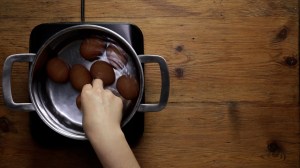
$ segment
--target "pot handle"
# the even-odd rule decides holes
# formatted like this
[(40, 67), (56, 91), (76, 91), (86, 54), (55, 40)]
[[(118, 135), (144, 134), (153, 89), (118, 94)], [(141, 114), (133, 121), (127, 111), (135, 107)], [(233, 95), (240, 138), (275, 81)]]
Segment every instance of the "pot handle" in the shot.
[(3, 66), (2, 82), (3, 96), (4, 102), (9, 108), (17, 110), (32, 111), (34, 111), (35, 110), (33, 105), (31, 104), (33, 103), (17, 103), (13, 101), (11, 89), (11, 77), (12, 67), (14, 62), (33, 62), (33, 60), (36, 55), (37, 54), (29, 53), (25, 53), (21, 54), (17, 54), (11, 55), (8, 57), (6, 59)]
[(170, 82), (169, 79), (169, 73), (168, 69), (167, 64), (164, 58), (160, 56), (156, 55), (139, 55), (139, 60), (140, 58), (141, 63), (158, 63), (160, 68), (161, 76), (161, 90), (160, 99), (158, 104), (140, 104), (138, 111), (141, 112), (156, 112), (162, 110), (166, 105), (168, 101), (169, 93)]

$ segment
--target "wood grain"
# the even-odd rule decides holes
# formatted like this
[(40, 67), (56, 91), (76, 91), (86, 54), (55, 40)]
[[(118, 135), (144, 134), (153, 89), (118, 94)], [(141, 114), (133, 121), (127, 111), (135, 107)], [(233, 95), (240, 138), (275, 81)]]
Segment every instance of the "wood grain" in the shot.
[[(254, 101), (261, 101), (279, 103), (289, 101), (288, 103), (297, 103), (297, 95), (298, 77), (282, 79), (278, 76), (294, 75), (298, 74), (298, 68), (285, 66), (285, 57), (294, 55), (298, 60), (298, 40), (293, 37), (298, 37), (297, 21), (297, 2), (292, 0), (290, 4), (279, 1), (273, 2), (249, 1), (205, 1), (197, 2), (191, 1), (183, 2), (179, 1), (169, 2), (152, 1), (145, 4), (132, 1), (124, 3), (129, 3), (128, 8), (135, 4), (135, 10), (124, 9), (124, 13), (115, 11), (105, 14), (102, 9), (109, 8), (110, 3), (93, 4), (87, 8), (87, 16), (93, 16), (92, 21), (101, 20), (114, 20), (121, 21), (126, 20), (141, 26), (145, 36), (145, 54), (160, 54), (166, 58), (170, 68), (172, 88), (170, 102), (212, 101), (221, 102), (225, 100)], [(149, 101), (156, 100), (151, 97), (158, 97), (159, 92), (156, 80), (158, 72), (152, 70), (146, 71), (147, 81), (146, 90)], [(288, 27), (288, 32), (284, 40), (276, 42), (277, 35), (284, 27)], [(175, 76), (178, 69), (185, 75), (179, 79)], [(270, 85), (274, 85), (266, 93), (265, 88)], [(284, 95), (291, 98), (287, 101)], [(177, 47), (183, 48), (178, 52)], [(279, 84), (283, 80), (289, 80)], [(193, 7), (188, 6), (193, 3)], [(121, 18), (116, 16), (121, 14)], [(183, 94), (182, 90), (187, 90)], [(113, 9), (118, 10), (117, 6)]]
[[(144, 135), (138, 145), (132, 149), (142, 167), (276, 167), (299, 167), (299, 41), (299, 2), (295, 0), (276, 0), (272, 1), (262, 0), (221, 0), (183, 1), (177, 0), (121, 1), (112, 0), (108, 1), (86, 1), (85, 22), (128, 22), (136, 25), (143, 31), (146, 54), (155, 54), (163, 56), (167, 60), (170, 76), (170, 91), (169, 104), (161, 113), (146, 113)], [(30, 133), (28, 113), (6, 109), (3, 101), (2, 86), (0, 93), (0, 168), (23, 167), (101, 167), (89, 144), (71, 145), (47, 148), (34, 141)], [(37, 24), (49, 22), (80, 22), (80, 1), (18, 0), (0, 0), (0, 61), (2, 66), (6, 57), (12, 54), (28, 52), (30, 32)], [(12, 71), (12, 83), (14, 99), (18, 102), (29, 102), (28, 85), (28, 63), (16, 63)], [(160, 94), (160, 72), (157, 64), (147, 64), (145, 68), (145, 90), (147, 102), (157, 102)]]

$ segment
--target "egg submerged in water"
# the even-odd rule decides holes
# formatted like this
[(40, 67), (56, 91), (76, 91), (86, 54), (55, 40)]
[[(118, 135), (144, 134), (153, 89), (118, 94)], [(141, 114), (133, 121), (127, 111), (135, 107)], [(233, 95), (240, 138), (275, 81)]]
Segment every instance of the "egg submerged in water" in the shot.
[(61, 59), (57, 57), (54, 57), (47, 62), (46, 69), (48, 77), (55, 82), (60, 83), (64, 83), (68, 81), (69, 77), (69, 69), (70, 69), (67, 63), (66, 63)]
[(103, 85), (106, 86), (113, 84), (115, 80), (115, 75), (112, 65), (104, 61), (97, 61), (91, 66), (90, 71), (91, 75), (93, 79), (101, 79), (103, 81)]
[(88, 84), (92, 82), (92, 78), (89, 72), (83, 65), (79, 64), (74, 64), (71, 69), (70, 72), (70, 81), (72, 85), (76, 90), (81, 91), (82, 87), (86, 84)]
[(83, 40), (80, 46), (80, 53), (83, 58), (87, 60), (92, 61), (96, 60), (98, 56), (101, 56), (105, 51), (106, 46), (106, 42), (99, 38), (95, 37), (91, 37)]
[(79, 94), (76, 98), (76, 105), (80, 111), (81, 107), (81, 94)]
[(117, 84), (116, 85), (117, 89), (121, 96), (128, 100), (130, 100), (134, 99), (138, 96), (139, 92), (139, 84), (138, 82), (133, 76), (129, 75), (123, 75), (117, 80)]

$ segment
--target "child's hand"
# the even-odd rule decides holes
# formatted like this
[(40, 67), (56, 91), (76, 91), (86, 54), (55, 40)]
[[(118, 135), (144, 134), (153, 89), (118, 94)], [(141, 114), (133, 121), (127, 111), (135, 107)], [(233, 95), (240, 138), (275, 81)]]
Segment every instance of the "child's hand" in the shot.
[(83, 114), (83, 127), (85, 132), (88, 137), (95, 135), (108, 133), (120, 129), (120, 124), (122, 117), (122, 112), (123, 104), (121, 98), (116, 96), (109, 90), (104, 90), (102, 80), (96, 79), (91, 83), (93, 84), (88, 84), (83, 87), (81, 95), (81, 107)]
[(81, 106), (83, 113), (83, 127), (87, 136), (103, 166), (104, 167), (128, 167), (132, 168), (139, 167), (139, 165), (126, 140), (124, 135), (121, 129), (120, 123), (122, 118), (122, 109), (123, 103), (121, 99), (113, 94), (111, 91), (103, 89), (103, 82), (99, 79), (95, 79), (92, 84), (88, 84), (83, 87), (81, 95)]

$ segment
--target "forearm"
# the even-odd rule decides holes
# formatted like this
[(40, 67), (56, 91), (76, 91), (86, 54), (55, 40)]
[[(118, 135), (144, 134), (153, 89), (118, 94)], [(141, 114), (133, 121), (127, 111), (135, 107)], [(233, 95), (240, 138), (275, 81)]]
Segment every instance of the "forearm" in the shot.
[(99, 134), (91, 134), (96, 136), (89, 137), (89, 139), (95, 151), (103, 166), (107, 168), (122, 168), (120, 167), (129, 168), (133, 168), (140, 167), (126, 140), (124, 135), (120, 128), (116, 131), (113, 131), (108, 133), (104, 136), (100, 136)]

